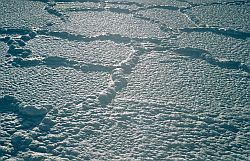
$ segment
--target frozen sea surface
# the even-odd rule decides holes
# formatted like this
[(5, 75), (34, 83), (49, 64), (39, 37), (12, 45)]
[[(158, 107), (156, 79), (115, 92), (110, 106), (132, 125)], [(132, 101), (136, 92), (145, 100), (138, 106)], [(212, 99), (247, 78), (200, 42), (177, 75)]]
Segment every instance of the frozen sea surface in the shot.
[(0, 5), (0, 160), (34, 161), (45, 160), (71, 161), (88, 160), (228, 160), (250, 160), (250, 25), (249, 0), (112, 0), (1, 0)]

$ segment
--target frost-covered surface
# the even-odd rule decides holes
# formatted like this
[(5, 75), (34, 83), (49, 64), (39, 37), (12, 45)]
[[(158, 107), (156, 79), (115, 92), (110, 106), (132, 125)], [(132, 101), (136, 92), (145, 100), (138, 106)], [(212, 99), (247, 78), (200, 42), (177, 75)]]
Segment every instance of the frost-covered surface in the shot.
[(23, 27), (30, 27), (28, 28), (36, 27), (40, 27), (46, 25), (46, 23), (53, 21), (54, 22), (59, 22), (58, 18), (54, 16), (49, 14), (44, 10), (45, 4), (41, 2), (36, 2), (25, 0), (18, 1), (16, 0), (2, 0), (0, 4), (0, 9), (1, 7), (0, 14), (1, 16), (0, 21), (0, 26), (3, 27), (14, 27), (18, 28)]
[(250, 26), (248, 22), (250, 21), (250, 15), (249, 11), (250, 9), (250, 5), (248, 4), (240, 4), (236, 5), (230, 4), (225, 5), (219, 4), (213, 4), (215, 5), (205, 6), (198, 6), (193, 8), (189, 11), (186, 12), (189, 13), (194, 16), (199, 20), (200, 24), (212, 26), (223, 27), (233, 28), (244, 31), (249, 32), (250, 30)]
[(142, 20), (134, 17), (130, 14), (113, 13), (109, 11), (98, 12), (88, 11), (86, 12), (73, 12), (67, 13), (69, 21), (63, 24), (55, 25), (54, 30), (62, 29), (68, 32), (79, 34), (83, 34), (89, 36), (94, 36), (108, 33), (119, 34), (123, 36), (136, 37), (161, 37), (167, 34), (162, 32), (158, 26), (147, 21)]
[[(131, 53), (132, 53), (132, 48), (129, 47), (123, 44), (116, 44), (115, 42), (111, 41), (92, 41), (87, 43), (83, 42), (77, 42), (60, 39), (58, 39), (51, 37), (42, 37), (42, 36), (37, 38), (30, 41), (27, 47), (31, 48), (33, 52), (33, 54), (39, 56), (39, 55), (50, 56), (57, 56), (66, 58), (83, 62), (114, 65), (117, 64), (124, 59)], [(48, 43), (50, 44), (48, 47)], [(40, 44), (39, 46), (36, 44)]]
[(106, 1), (100, 0), (2, 0), (0, 6), (0, 160), (18, 160), (23, 161), (32, 160), (65, 160), (70, 161), (91, 160), (250, 160), (250, 62), (249, 1), (216, 0), (110, 0)]
[[(250, 42), (250, 39), (242, 40), (234, 38), (221, 35), (217, 35), (212, 33), (203, 32), (205, 33), (198, 33), (192, 32), (194, 33), (184, 33), (177, 39), (175, 43), (182, 47), (190, 47), (197, 48), (209, 51), (213, 56), (222, 59), (226, 59), (231, 60), (240, 61), (249, 65), (250, 65), (250, 50), (249, 46)], [(210, 40), (212, 39), (213, 41)]]

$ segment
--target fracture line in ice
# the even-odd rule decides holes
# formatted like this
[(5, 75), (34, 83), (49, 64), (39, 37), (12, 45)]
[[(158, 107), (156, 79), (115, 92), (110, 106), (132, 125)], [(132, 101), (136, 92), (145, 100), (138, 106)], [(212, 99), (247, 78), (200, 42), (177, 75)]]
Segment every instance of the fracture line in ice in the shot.
[(111, 66), (107, 66), (99, 64), (87, 63), (79, 62), (65, 58), (56, 56), (47, 56), (49, 57), (41, 58), (19, 58), (21, 57), (14, 58), (10, 61), (6, 63), (6, 65), (11, 64), (11, 66), (18, 67), (25, 67), (42, 66), (46, 66), (52, 68), (64, 67), (71, 68), (84, 72), (110, 72), (116, 67)]
[(208, 51), (202, 49), (188, 47), (184, 48), (180, 48), (173, 51), (181, 55), (187, 56), (192, 58), (197, 59), (205, 60), (207, 63), (218, 66), (222, 68), (231, 69), (241, 70), (245, 72), (250, 73), (250, 67), (245, 64), (238, 61), (229, 60), (225, 59), (218, 59), (213, 57)]

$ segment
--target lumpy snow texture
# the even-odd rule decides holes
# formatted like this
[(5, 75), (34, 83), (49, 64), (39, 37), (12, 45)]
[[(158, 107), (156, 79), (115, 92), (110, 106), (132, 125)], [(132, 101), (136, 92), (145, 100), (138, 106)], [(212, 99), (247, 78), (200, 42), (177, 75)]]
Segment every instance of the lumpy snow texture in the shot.
[(144, 0), (1, 0), (0, 7), (0, 160), (18, 160), (22, 161), (45, 160), (61, 160), (70, 161), (93, 160), (250, 160), (250, 81), (250, 40), (249, 11), (250, 1), (244, 0)]

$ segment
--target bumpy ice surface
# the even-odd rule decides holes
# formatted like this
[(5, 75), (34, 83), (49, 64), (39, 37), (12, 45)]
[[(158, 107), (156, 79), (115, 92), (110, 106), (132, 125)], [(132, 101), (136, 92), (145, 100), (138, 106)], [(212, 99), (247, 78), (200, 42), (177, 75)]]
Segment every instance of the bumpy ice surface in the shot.
[(0, 5), (0, 160), (16, 160), (20, 161), (35, 160), (63, 160), (68, 161), (93, 160), (250, 160), (250, 89), (249, 85), (250, 73), (250, 51), (249, 0), (168, 0), (105, 0), (1, 0)]

